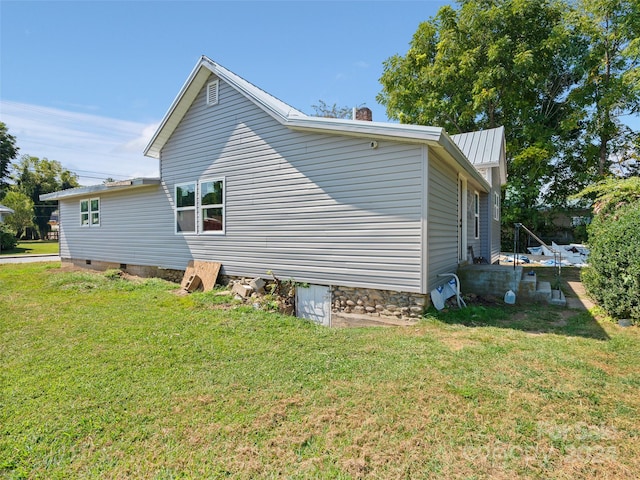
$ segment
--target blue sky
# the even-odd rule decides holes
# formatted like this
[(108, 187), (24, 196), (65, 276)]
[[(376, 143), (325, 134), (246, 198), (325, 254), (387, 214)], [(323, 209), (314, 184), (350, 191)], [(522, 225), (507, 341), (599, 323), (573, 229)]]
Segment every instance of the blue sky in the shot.
[(110, 176), (117, 179), (158, 174), (157, 161), (142, 156), (142, 151), (195, 64), (203, 54), (305, 113), (313, 113), (312, 106), (320, 100), (340, 106), (368, 105), (376, 121), (387, 121), (385, 109), (376, 103), (383, 61), (396, 53), (404, 54), (419, 23), (434, 15), (446, 1), (194, 1), (0, 1), (0, 120), (7, 124), (23, 154), (58, 160), (67, 168), (80, 174), (82, 184), (95, 184)]
[[(100, 183), (109, 176), (117, 179), (158, 175), (158, 161), (142, 156), (144, 148), (200, 56), (205, 55), (294, 107), (310, 114), (319, 100), (340, 106), (369, 106), (376, 121), (387, 121), (385, 110), (374, 99), (381, 89), (379, 82), (385, 60), (396, 53), (404, 55), (420, 22), (433, 17), (441, 6), (456, 2), (436, 0), (394, 1), (246, 1), (165, 1), (155, 0), (123, 1), (60, 1), (0, 0), (0, 120), (7, 124), (23, 154), (58, 160), (63, 166), (79, 174), (82, 185)], [(640, 124), (637, 117), (630, 119), (636, 129)]]

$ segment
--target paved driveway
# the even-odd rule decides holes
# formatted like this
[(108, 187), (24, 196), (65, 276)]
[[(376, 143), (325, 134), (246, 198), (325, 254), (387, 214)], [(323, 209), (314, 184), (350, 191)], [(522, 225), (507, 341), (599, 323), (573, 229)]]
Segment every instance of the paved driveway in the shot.
[(49, 262), (60, 261), (61, 259), (59, 255), (17, 255), (13, 256), (7, 255), (0, 255), (0, 264), (7, 263), (22, 263), (45, 262)]

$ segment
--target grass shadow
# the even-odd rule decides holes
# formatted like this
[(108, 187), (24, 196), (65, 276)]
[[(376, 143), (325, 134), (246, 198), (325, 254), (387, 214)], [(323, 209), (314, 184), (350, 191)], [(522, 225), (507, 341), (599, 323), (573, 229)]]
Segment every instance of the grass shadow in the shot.
[(16, 248), (8, 249), (2, 249), (2, 251), (0, 251), (0, 255), (18, 255), (27, 254), (31, 253), (32, 249), (28, 248), (18, 247), (14, 247)]
[(601, 340), (610, 340), (609, 336), (589, 310), (595, 305), (588, 299), (580, 278), (581, 269), (576, 267), (562, 267), (559, 279), (557, 268), (525, 265), (525, 269), (530, 268), (534, 270), (539, 281), (547, 281), (553, 285), (559, 282), (567, 301), (567, 307), (562, 307), (543, 304), (526, 304), (507, 305), (494, 298), (488, 301), (479, 297), (468, 302), (469, 308), (459, 310), (456, 306), (440, 312), (432, 308), (427, 314), (445, 323), (477, 327), (488, 326), (513, 329), (535, 334), (548, 333), (569, 336), (576, 336)]
[(471, 305), (459, 310), (456, 306), (439, 312), (432, 308), (427, 312), (427, 316), (448, 324), (457, 324), (469, 327), (491, 327), (512, 329), (534, 334), (552, 334), (576, 337), (583, 337), (606, 341), (611, 338), (589, 311), (537, 304), (484, 306), (486, 305)]

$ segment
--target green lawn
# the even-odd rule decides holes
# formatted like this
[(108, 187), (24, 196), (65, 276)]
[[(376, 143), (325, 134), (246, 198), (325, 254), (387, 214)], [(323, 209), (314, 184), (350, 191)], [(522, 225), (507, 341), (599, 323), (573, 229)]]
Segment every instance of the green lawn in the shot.
[(237, 305), (229, 297), (200, 293), (184, 296), (175, 295), (177, 285), (158, 280), (135, 281), (110, 274), (64, 272), (57, 263), (0, 266), (0, 478), (137, 478), (162, 479), (185, 478), (437, 478), (636, 479), (640, 467), (640, 333), (637, 327), (624, 328), (594, 319), (590, 314), (551, 308), (474, 307), (427, 318), (408, 328), (327, 329), (301, 320)]
[(33, 241), (20, 241), (14, 249), (0, 251), (0, 255), (13, 255), (46, 254), (59, 254), (59, 245), (58, 241), (38, 240)]

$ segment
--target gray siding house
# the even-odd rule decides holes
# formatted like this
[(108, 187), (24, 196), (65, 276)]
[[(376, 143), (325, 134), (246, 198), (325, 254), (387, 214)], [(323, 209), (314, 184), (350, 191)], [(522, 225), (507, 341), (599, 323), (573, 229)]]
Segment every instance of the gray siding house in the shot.
[(156, 269), (155, 273), (184, 270), (191, 259), (221, 262), (221, 273), (230, 277), (268, 277), (268, 270), (281, 278), (311, 284), (310, 309), (415, 317), (432, 289), (444, 281), (438, 274), (455, 271), (460, 263), (473, 261), (469, 254), (492, 263), (498, 260), (500, 245), (500, 188), (506, 178), (503, 128), (450, 136), (442, 128), (365, 121), (310, 117), (281, 101), (204, 56), (197, 63), (144, 152), (160, 161), (160, 179), (140, 179), (62, 191), (42, 196), (43, 200), (60, 200), (60, 253), (63, 261), (79, 265)]

